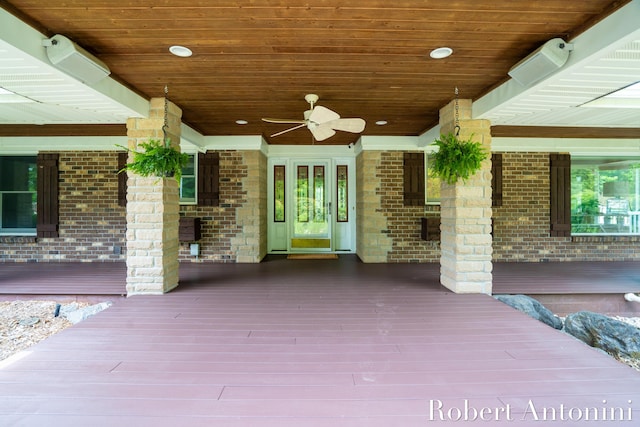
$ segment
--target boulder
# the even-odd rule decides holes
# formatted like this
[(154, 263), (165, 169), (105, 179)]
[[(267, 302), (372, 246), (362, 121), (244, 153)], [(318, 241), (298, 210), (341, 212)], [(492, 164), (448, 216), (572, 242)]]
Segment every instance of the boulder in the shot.
[(581, 311), (567, 316), (565, 320), (565, 332), (573, 336), (591, 346), (602, 350), (616, 357), (622, 356), (630, 358), (640, 358), (640, 329), (634, 326), (601, 314), (585, 311)]
[(104, 302), (82, 308), (81, 308), (75, 303), (63, 306), (60, 312), (62, 316), (74, 324), (78, 323), (90, 317), (111, 306), (113, 304), (110, 302)]
[(556, 316), (548, 309), (538, 301), (526, 295), (496, 295), (495, 298), (500, 301), (518, 310), (523, 312), (536, 319), (556, 329), (562, 329), (563, 323), (561, 319)]

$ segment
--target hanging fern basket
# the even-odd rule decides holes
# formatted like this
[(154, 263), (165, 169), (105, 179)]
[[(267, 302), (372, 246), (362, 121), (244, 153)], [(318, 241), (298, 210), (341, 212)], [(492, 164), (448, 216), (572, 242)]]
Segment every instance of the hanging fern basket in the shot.
[(133, 153), (133, 160), (118, 172), (129, 170), (141, 176), (146, 177), (153, 176), (162, 178), (167, 177), (174, 177), (179, 183), (182, 173), (182, 169), (187, 163), (189, 159), (188, 155), (171, 146), (169, 138), (163, 142), (155, 139), (151, 139), (147, 142), (138, 144), (145, 151), (136, 151), (120, 146)]
[(438, 151), (431, 156), (432, 161), (430, 163), (431, 174), (436, 177), (449, 184), (454, 184), (460, 180), (466, 181), (470, 177), (480, 170), (482, 162), (487, 158), (488, 154), (479, 142), (468, 140), (461, 140), (455, 135), (450, 133), (446, 135), (441, 135), (440, 139), (434, 141), (434, 145), (438, 146)]

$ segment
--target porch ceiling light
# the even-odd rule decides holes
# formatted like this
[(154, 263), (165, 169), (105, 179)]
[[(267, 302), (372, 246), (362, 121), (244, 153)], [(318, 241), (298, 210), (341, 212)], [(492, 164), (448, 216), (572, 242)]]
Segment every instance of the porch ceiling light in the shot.
[(379, 120), (374, 123), (379, 126), (383, 126), (389, 123), (387, 122), (389, 121), (384, 120)]
[(183, 46), (178, 45), (174, 45), (169, 48), (169, 50), (172, 54), (177, 56), (180, 57), (188, 57), (192, 56), (193, 52), (188, 48)]
[(442, 59), (450, 56), (453, 52), (452, 48), (446, 47), (441, 47), (435, 49), (430, 52), (430, 57), (434, 59)]
[(248, 121), (247, 120), (239, 119), (240, 120), (236, 120), (235, 123), (239, 125), (244, 125), (248, 124)]

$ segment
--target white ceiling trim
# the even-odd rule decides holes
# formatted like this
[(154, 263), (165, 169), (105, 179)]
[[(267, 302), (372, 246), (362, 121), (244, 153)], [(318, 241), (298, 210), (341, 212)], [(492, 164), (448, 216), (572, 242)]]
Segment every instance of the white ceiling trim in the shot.
[(636, 127), (640, 121), (640, 111), (631, 109), (612, 109), (606, 113), (599, 109), (577, 106), (638, 81), (640, 76), (640, 0), (633, 1), (606, 18), (584, 33), (569, 41), (574, 47), (565, 66), (542, 82), (530, 88), (525, 88), (514, 80), (509, 80), (488, 94), (473, 103), (473, 117), (491, 120), (492, 125), (537, 126)]
[(147, 117), (150, 102), (111, 78), (106, 78), (92, 86), (87, 85), (73, 78), (51, 65), (41, 42), (47, 37), (0, 8), (0, 86), (33, 101), (19, 104), (0, 104), (0, 123), (25, 124), (41, 123), (52, 124), (97, 123), (103, 124), (116, 123), (125, 123), (128, 117)]

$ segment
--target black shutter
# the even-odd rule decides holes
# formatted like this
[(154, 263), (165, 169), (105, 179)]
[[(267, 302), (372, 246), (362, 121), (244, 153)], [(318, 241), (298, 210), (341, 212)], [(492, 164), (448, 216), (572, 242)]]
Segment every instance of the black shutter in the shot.
[(219, 153), (215, 152), (199, 153), (198, 162), (198, 189), (197, 197), (199, 206), (219, 206), (219, 200), (220, 196), (219, 191)]
[(118, 167), (117, 171), (118, 175), (118, 202), (119, 206), (126, 206), (127, 202), (127, 181), (128, 177), (126, 172), (119, 172), (126, 166), (128, 158), (128, 152), (118, 152)]
[(404, 206), (423, 206), (425, 203), (425, 178), (424, 157), (424, 153), (414, 153), (404, 152), (404, 166), (403, 170), (404, 176)]
[(495, 207), (502, 206), (503, 201), (502, 196), (502, 154), (498, 153), (493, 153), (491, 158), (492, 166), (492, 206)]
[(48, 237), (58, 237), (58, 163), (59, 155), (56, 153), (49, 153), (45, 154), (38, 154), (37, 159), (37, 237), (45, 238)]
[(571, 160), (569, 154), (563, 154), (551, 153), (549, 158), (550, 160), (550, 236), (555, 237), (567, 237), (571, 236), (571, 215), (570, 194), (571, 184), (570, 180), (571, 170)]

